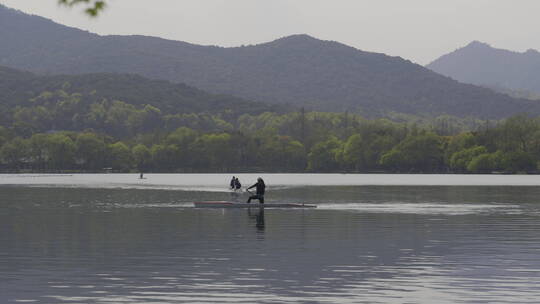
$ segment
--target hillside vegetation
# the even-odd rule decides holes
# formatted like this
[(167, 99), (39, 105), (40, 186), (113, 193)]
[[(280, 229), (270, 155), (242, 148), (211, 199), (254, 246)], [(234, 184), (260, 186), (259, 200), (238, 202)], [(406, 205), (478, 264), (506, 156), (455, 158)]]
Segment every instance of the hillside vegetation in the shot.
[[(366, 119), (356, 114), (292, 111), (281, 114), (267, 106), (230, 97), (224, 99), (192, 88), (160, 81), (150, 81), (138, 76), (106, 74), (43, 77), (7, 68), (0, 68), (0, 169), (4, 171), (59, 172), (99, 172), (109, 167), (116, 172), (142, 171), (149, 172), (215, 172), (238, 171), (311, 172), (467, 172), (483, 173), (495, 171), (514, 172), (536, 171), (540, 158), (540, 121), (526, 116), (516, 117), (501, 123), (442, 116), (432, 120), (412, 122), (413, 116), (399, 123), (383, 119)], [(403, 119), (403, 115), (395, 115), (395, 119)], [(225, 104), (231, 105), (233, 109), (226, 109)]]
[[(125, 125), (132, 115), (151, 115), (143, 120), (155, 127), (162, 127), (160, 123), (168, 123), (180, 116), (192, 113), (222, 114), (235, 117), (247, 113), (255, 114), (270, 111), (278, 112), (290, 109), (286, 107), (278, 107), (250, 101), (230, 96), (209, 94), (198, 89), (180, 84), (175, 84), (165, 81), (149, 80), (137, 75), (107, 74), (97, 74), (62, 76), (37, 76), (31, 73), (18, 71), (10, 68), (0, 67), (0, 123), (5, 126), (12, 125), (18, 127), (31, 126), (30, 132), (56, 130), (81, 130), (85, 128), (93, 128), (116, 134), (130, 132), (132, 127)], [(117, 126), (118, 130), (110, 129), (108, 123)]]

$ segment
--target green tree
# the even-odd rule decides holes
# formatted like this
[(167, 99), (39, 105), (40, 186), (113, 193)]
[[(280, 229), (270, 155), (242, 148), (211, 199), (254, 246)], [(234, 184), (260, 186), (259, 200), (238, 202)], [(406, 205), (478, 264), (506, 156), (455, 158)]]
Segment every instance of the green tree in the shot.
[(366, 148), (364, 143), (360, 134), (354, 134), (348, 138), (344, 145), (343, 159), (347, 167), (352, 167), (356, 172), (366, 167), (365, 155), (364, 154)]
[(536, 162), (534, 158), (530, 153), (519, 151), (515, 151), (511, 152), (507, 152), (503, 154), (502, 166), (505, 171), (514, 173), (532, 171), (536, 169)]
[(223, 170), (232, 166), (238, 162), (237, 156), (234, 152), (234, 150), (231, 144), (231, 136), (225, 132), (220, 134), (205, 134), (197, 138), (197, 139), (192, 146), (195, 164), (198, 168), (212, 168), (216, 170)]
[(536, 119), (531, 118), (524, 115), (519, 115), (506, 119), (496, 130), (498, 134), (496, 142), (499, 149), (505, 152), (510, 151), (529, 152), (532, 145), (536, 138), (532, 137), (540, 128), (540, 122)]
[(497, 169), (496, 159), (496, 155), (488, 153), (484, 153), (477, 156), (472, 159), (469, 163), (467, 167), (467, 170), (474, 173), (490, 173), (495, 170)]
[(487, 149), (482, 146), (473, 146), (473, 147), (456, 152), (451, 156), (449, 163), (450, 168), (456, 172), (466, 172), (469, 164), (474, 158), (482, 154), (487, 154)]
[(75, 161), (76, 146), (72, 139), (66, 135), (61, 133), (56, 133), (50, 135), (46, 137), (46, 147), (48, 156), (49, 168), (56, 170), (61, 170), (72, 169)]
[(343, 150), (343, 143), (337, 138), (332, 136), (325, 141), (315, 144), (308, 155), (308, 170), (313, 171), (328, 171), (337, 170), (340, 168), (339, 157)]
[(17, 134), (28, 136), (36, 132), (40, 132), (47, 131), (52, 129), (53, 121), (53, 116), (50, 111), (46, 107), (42, 106), (35, 106), (33, 107), (20, 107), (16, 108), (13, 117), (13, 123), (16, 130)]
[(46, 169), (49, 161), (50, 155), (47, 148), (48, 136), (47, 134), (39, 133), (33, 135), (29, 140), (29, 153), (30, 157), (33, 161), (33, 170), (42, 170)]
[(11, 132), (6, 128), (2, 126), (0, 126), (0, 147), (9, 140), (11, 136), (10, 134)]
[(134, 160), (135, 163), (139, 171), (144, 172), (142, 171), (147, 171), (150, 166), (152, 158), (151, 152), (150, 151), (145, 145), (139, 144), (132, 148), (132, 153)]
[(258, 150), (259, 150), (258, 156), (260, 160), (259, 164), (274, 171), (279, 170), (302, 170), (306, 168), (306, 158), (304, 146), (299, 141), (295, 140), (289, 136), (283, 136), (275, 135), (267, 138), (262, 144)]
[(451, 157), (457, 152), (470, 148), (476, 145), (476, 138), (473, 134), (469, 132), (465, 132), (451, 137), (447, 146), (445, 150), (445, 158), (446, 162), (450, 162)]
[(166, 145), (156, 144), (158, 145), (153, 145), (150, 151), (152, 159), (153, 166), (155, 170), (159, 171), (170, 172), (174, 172), (178, 167), (178, 157), (179, 152), (178, 148), (174, 145)]
[(133, 135), (134, 127), (130, 122), (136, 121), (131, 117), (137, 116), (137, 110), (135, 106), (124, 102), (116, 100), (112, 102), (107, 110), (106, 117), (104, 124), (106, 129), (109, 133), (118, 137)]
[(165, 143), (171, 145), (175, 145), (179, 147), (186, 147), (193, 143), (196, 139), (198, 134), (195, 130), (185, 127), (180, 127), (173, 132), (168, 135), (165, 139)]
[(2, 162), (4, 163), (9, 167), (17, 170), (21, 169), (26, 161), (29, 154), (29, 148), (28, 141), (18, 137), (6, 143), (0, 148), (0, 157), (2, 158)]
[(409, 168), (406, 168), (407, 165), (407, 161), (403, 152), (397, 149), (393, 149), (382, 155), (380, 160), (380, 164), (388, 169), (399, 172), (400, 171), (408, 169)]
[(442, 155), (443, 157), (442, 145), (441, 138), (435, 134), (429, 133), (428, 134), (413, 136), (409, 136), (390, 151), (381, 157), (381, 165), (396, 170), (408, 172), (435, 172), (441, 169), (443, 162)]
[(82, 164), (83, 168), (91, 170), (98, 170), (104, 167), (104, 163), (106, 150), (106, 145), (102, 138), (93, 133), (82, 133), (77, 136), (75, 143), (77, 147), (77, 157)]
[(399, 141), (398, 136), (390, 134), (384, 134), (382, 135), (378, 135), (374, 138), (373, 138), (368, 147), (364, 152), (365, 161), (366, 169), (380, 169), (380, 160), (382, 156), (393, 148)]
[(120, 141), (113, 144), (109, 145), (110, 157), (111, 165), (114, 171), (115, 170), (124, 172), (129, 171), (132, 165), (132, 157), (131, 152), (127, 145)]

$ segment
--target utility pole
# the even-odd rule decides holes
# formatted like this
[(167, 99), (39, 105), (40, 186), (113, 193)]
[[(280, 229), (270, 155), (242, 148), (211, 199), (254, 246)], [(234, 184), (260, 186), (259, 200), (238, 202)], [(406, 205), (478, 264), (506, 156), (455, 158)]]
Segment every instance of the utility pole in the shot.
[(302, 143), (304, 146), (305, 148), (305, 109), (303, 106), (301, 109), (301, 139)]

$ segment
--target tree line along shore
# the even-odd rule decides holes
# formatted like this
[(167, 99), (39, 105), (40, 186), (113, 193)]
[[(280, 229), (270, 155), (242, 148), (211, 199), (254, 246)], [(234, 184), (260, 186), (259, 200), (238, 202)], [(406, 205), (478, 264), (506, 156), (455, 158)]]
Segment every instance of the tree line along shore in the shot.
[(355, 114), (299, 111), (286, 113), (236, 114), (227, 110), (217, 113), (189, 113), (163, 114), (160, 109), (149, 105), (136, 106), (118, 101), (103, 100), (83, 105), (77, 95), (64, 93), (60, 98), (42, 96), (33, 100), (34, 104), (2, 111), (0, 134), (0, 171), (5, 172), (232, 172), (350, 172), (369, 173), (373, 172), (396, 173), (538, 173), (540, 169), (540, 118), (520, 115), (499, 121), (483, 121), (445, 116), (426, 120), (407, 120), (397, 114), (394, 120), (384, 119), (367, 119)]

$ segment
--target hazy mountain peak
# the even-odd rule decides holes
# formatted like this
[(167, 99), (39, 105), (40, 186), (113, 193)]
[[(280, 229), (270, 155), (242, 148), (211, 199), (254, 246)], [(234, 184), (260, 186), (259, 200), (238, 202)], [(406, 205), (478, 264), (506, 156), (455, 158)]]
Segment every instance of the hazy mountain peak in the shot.
[(471, 42), (464, 48), (492, 48), (490, 44), (486, 43), (476, 40), (475, 40)]
[(502, 49), (494, 48), (484, 43), (474, 41), (465, 47), (450, 53), (442, 56), (428, 65), (426, 67), (438, 73), (445, 75), (462, 82), (480, 85), (503, 87), (514, 90), (523, 90), (540, 93), (540, 53), (536, 50), (530, 49), (525, 52), (518, 52)]
[(280, 40), (283, 41), (321, 41), (321, 40), (311, 36), (307, 34), (295, 34), (287, 36), (277, 39), (276, 41)]
[(263, 43), (262, 45), (275, 45), (284, 46), (296, 45), (319, 44), (323, 42), (325, 42), (324, 41), (311, 36), (306, 34), (295, 34), (288, 36), (282, 37), (267, 43)]

